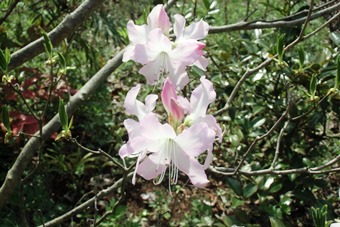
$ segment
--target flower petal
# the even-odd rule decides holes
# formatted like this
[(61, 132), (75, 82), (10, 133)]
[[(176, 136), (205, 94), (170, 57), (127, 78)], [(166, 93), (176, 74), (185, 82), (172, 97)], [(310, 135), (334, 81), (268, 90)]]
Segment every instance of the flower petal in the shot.
[(142, 136), (146, 139), (149, 139), (154, 141), (156, 140), (176, 137), (176, 134), (173, 129), (169, 124), (161, 124), (158, 119), (156, 115), (153, 113), (149, 113), (144, 117), (140, 123), (141, 131)]
[(209, 104), (215, 100), (216, 96), (216, 92), (214, 91), (212, 83), (203, 76), (200, 78), (201, 83), (197, 88), (196, 87), (192, 93), (190, 100), (191, 108), (192, 106), (192, 111), (190, 115), (190, 119), (194, 122), (199, 118), (205, 116)]
[(199, 123), (192, 125), (190, 128), (186, 129), (180, 134), (175, 138), (175, 141), (180, 148), (188, 155), (192, 157), (197, 157), (208, 149), (212, 150), (212, 146), (214, 141), (215, 135), (214, 131), (207, 126), (207, 124), (203, 123)]
[(184, 42), (191, 39), (196, 40), (196, 41), (204, 38), (207, 36), (209, 29), (209, 25), (205, 21), (201, 20), (198, 22), (194, 22), (187, 27), (185, 29), (185, 24), (186, 20), (185, 19), (182, 15), (178, 14), (177, 14), (173, 17), (175, 18), (174, 29), (174, 33), (176, 37), (176, 43), (179, 43)]
[(177, 150), (178, 154), (175, 154), (178, 156), (173, 159), (174, 160), (176, 159), (175, 163), (179, 170), (180, 170), (184, 173), (189, 177), (192, 184), (197, 187), (202, 188), (206, 186), (209, 182), (206, 175), (204, 170), (204, 166), (199, 163), (196, 159), (190, 156), (185, 152), (182, 149), (181, 151)]
[(163, 173), (166, 169), (165, 161), (165, 157), (163, 153), (161, 152), (158, 152), (154, 153), (145, 158), (139, 165), (137, 169), (137, 174), (138, 174), (144, 178), (144, 179), (149, 180), (156, 178), (158, 176)]
[(131, 19), (127, 24), (127, 30), (129, 39), (132, 44), (144, 44), (147, 42), (148, 34), (148, 27), (145, 25), (135, 25), (133, 21)]
[(156, 28), (160, 28), (164, 34), (168, 34), (170, 26), (170, 21), (168, 16), (162, 4), (158, 4), (160, 5), (155, 6), (152, 10), (148, 16), (147, 20), (148, 26), (152, 29)]
[(180, 124), (184, 118), (184, 111), (179, 102), (173, 98), (171, 98), (170, 103), (170, 113), (171, 119), (173, 119), (174, 120), (176, 124)]
[(169, 78), (167, 78), (164, 83), (161, 96), (163, 105), (167, 112), (169, 113), (170, 109), (170, 102), (171, 98), (177, 99), (177, 97), (176, 90), (174, 84), (171, 82)]

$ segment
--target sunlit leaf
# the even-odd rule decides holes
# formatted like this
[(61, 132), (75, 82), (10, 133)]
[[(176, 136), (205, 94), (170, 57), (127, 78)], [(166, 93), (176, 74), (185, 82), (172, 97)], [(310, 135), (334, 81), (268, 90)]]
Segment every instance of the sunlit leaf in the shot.
[(275, 217), (269, 217), (271, 225), (271, 227), (285, 227), (285, 226), (280, 219), (279, 219)]

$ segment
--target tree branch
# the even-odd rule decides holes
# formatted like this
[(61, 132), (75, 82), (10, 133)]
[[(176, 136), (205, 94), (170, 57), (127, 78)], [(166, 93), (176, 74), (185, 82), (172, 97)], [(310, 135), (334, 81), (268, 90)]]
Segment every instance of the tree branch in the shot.
[[(332, 168), (334, 169), (324, 170), (315, 170), (312, 168), (304, 167), (302, 168), (293, 169), (281, 170), (274, 170), (270, 168), (268, 169), (253, 171), (241, 171), (243, 170), (238, 171), (238, 174), (248, 176), (270, 175), (286, 175), (300, 173), (313, 174), (311, 175), (320, 174), (326, 174), (334, 172), (340, 172), (340, 167)], [(214, 167), (209, 167), (209, 170), (214, 173), (226, 176), (235, 176), (234, 169), (229, 169)], [(226, 172), (222, 171), (226, 169)]]
[[(58, 45), (62, 40), (66, 38), (75, 31), (78, 26), (80, 26), (93, 10), (100, 6), (104, 0), (86, 0), (80, 5), (79, 5), (77, 9), (70, 14), (66, 16), (60, 24), (48, 33), (49, 38), (54, 46)], [(15, 52), (11, 55), (11, 61), (8, 67), (10, 71), (11, 70), (19, 66), (43, 52), (45, 50), (43, 45), (44, 41), (43, 37), (38, 39), (19, 50)]]
[(6, 12), (6, 14), (1, 18), (0, 19), (0, 25), (4, 22), (5, 22), (8, 17), (12, 12), (15, 8), (17, 4), (18, 4), (20, 0), (15, 0), (14, 4), (13, 2), (12, 4)]
[[(70, 219), (72, 217), (84, 210), (93, 205), (95, 201), (95, 199), (100, 199), (104, 197), (113, 193), (122, 183), (124, 179), (122, 178), (121, 178), (113, 184), (113, 185), (106, 189), (101, 190), (97, 195), (79, 205), (73, 209), (66, 213), (46, 223), (43, 225), (47, 227), (51, 226), (55, 226)], [(134, 172), (132, 172), (127, 175), (126, 179), (132, 177), (133, 173)]]
[[(264, 29), (271, 28), (277, 28), (290, 27), (304, 24), (306, 20), (307, 16), (304, 16), (300, 18), (291, 20), (292, 16), (288, 16), (277, 20), (269, 21), (262, 21), (258, 20), (249, 22), (243, 21), (233, 24), (221, 26), (210, 26), (209, 30), (209, 34), (219, 33), (224, 32), (228, 32), (242, 30)], [(313, 20), (323, 16), (340, 9), (340, 3), (338, 3), (334, 5), (327, 8), (311, 14), (310, 19), (311, 20)]]
[[(40, 139), (38, 136), (40, 132), (37, 132), (25, 145), (12, 167), (7, 174), (4, 182), (0, 189), (0, 210), (5, 203), (9, 200), (25, 169), (28, 164), (36, 151), (39, 149)], [(75, 111), (89, 96), (93, 94), (102, 83), (104, 83), (107, 78), (122, 62), (122, 57), (124, 50), (121, 50), (114, 58), (110, 60), (73, 96), (71, 98), (67, 105), (67, 112), (70, 117)], [(60, 128), (60, 123), (58, 113), (43, 127), (42, 132), (42, 139), (45, 140), (49, 138), (52, 134)]]

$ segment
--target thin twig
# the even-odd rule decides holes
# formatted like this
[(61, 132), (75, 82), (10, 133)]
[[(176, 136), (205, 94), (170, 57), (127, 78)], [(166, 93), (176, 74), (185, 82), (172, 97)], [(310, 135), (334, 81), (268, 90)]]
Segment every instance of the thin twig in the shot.
[(241, 160), (236, 168), (235, 167), (234, 174), (235, 174), (239, 171), (249, 153), (251, 152), (256, 143), (269, 135), (270, 135), (289, 113), (291, 106), (291, 101), (290, 96), (286, 95), (289, 99), (287, 102), (287, 106), (285, 111), (284, 112), (280, 117), (274, 124), (266, 133), (261, 136), (256, 137), (254, 141), (252, 143), (248, 148), (244, 155), (243, 155)]
[[(285, 175), (301, 173), (310, 174), (314, 175), (317, 174), (326, 174), (334, 172), (340, 172), (340, 167), (335, 168), (327, 170), (314, 170), (310, 168), (306, 167), (302, 167), (304, 168), (291, 169), (283, 170), (274, 170), (270, 168), (268, 169), (253, 171), (248, 171), (238, 170), (237, 175), (253, 176), (268, 175)], [(209, 170), (214, 173), (225, 176), (232, 176), (236, 175), (234, 169), (228, 169), (227, 171), (223, 171), (224, 169), (225, 168), (209, 167)]]
[(125, 171), (128, 169), (126, 168), (120, 163), (116, 160), (110, 155), (101, 149), (95, 150), (90, 149), (86, 147), (85, 147), (79, 143), (78, 142), (76, 139), (77, 138), (70, 138), (69, 141), (70, 141), (76, 145), (80, 148), (88, 152), (96, 154), (101, 154), (108, 158), (111, 161), (123, 170)]
[[(66, 221), (70, 219), (89, 207), (93, 206), (95, 197), (92, 197), (86, 201), (69, 211), (50, 221), (45, 223), (45, 226), (47, 227), (51, 226), (55, 226)], [(123, 181), (123, 177), (122, 179), (117, 180), (113, 185), (107, 188), (100, 191), (97, 195), (97, 199), (100, 199), (106, 196), (110, 195), (120, 187)], [(131, 172), (127, 175), (127, 179), (131, 178), (133, 174), (133, 172)]]
[[(210, 26), (209, 30), (209, 34), (211, 34), (227, 32), (243, 30), (265, 29), (272, 28), (277, 28), (290, 27), (304, 24), (306, 20), (307, 17), (303, 17), (293, 20), (289, 19), (293, 16), (289, 16), (287, 17), (281, 18), (276, 20), (270, 21), (257, 20), (249, 22), (241, 21), (234, 24), (232, 24), (221, 26)], [(310, 16), (310, 20), (313, 20), (319, 18), (332, 12), (337, 12), (340, 8), (340, 3), (338, 3), (325, 9), (321, 9), (321, 10), (315, 13), (314, 13)], [(301, 12), (304, 14), (305, 12), (306, 11)], [(292, 15), (295, 16), (297, 15)]]
[(13, 3), (6, 12), (6, 14), (1, 18), (0, 19), (0, 25), (4, 22), (5, 22), (7, 18), (8, 18), (19, 2), (21, 0), (15, 0), (15, 2), (13, 2)]
[(312, 107), (314, 108), (312, 108), (306, 112), (296, 117), (294, 117), (290, 120), (294, 121), (298, 120), (306, 116), (312, 112), (330, 95), (331, 94), (328, 94), (326, 95), (322, 98), (319, 100), (317, 104)]
[(276, 148), (273, 160), (271, 164), (271, 167), (269, 168), (274, 169), (275, 167), (275, 165), (278, 159), (279, 154), (281, 146), (280, 147), (283, 136), (283, 134), (285, 130), (289, 124), (289, 120), (287, 121), (286, 121), (284, 125), (281, 129), (278, 137), (277, 142)]

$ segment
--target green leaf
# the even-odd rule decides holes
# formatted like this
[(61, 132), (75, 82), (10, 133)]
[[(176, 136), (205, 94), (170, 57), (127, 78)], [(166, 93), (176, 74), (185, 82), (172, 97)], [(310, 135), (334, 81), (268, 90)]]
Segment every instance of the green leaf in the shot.
[(6, 59), (5, 53), (1, 50), (0, 51), (0, 67), (4, 74), (5, 73), (6, 75), (7, 71), (7, 67), (8, 65)]
[(279, 61), (281, 62), (283, 58), (284, 52), (284, 42), (285, 34), (281, 34), (283, 35), (279, 35), (277, 38), (277, 43), (276, 48), (278, 56)]
[(229, 177), (226, 180), (228, 185), (230, 186), (237, 195), (242, 195), (242, 189), (241, 185), (239, 181), (233, 178)]
[(340, 55), (338, 55), (336, 60), (337, 70), (335, 81), (335, 87), (333, 88), (338, 89), (339, 89), (340, 83)]
[(310, 93), (312, 97), (314, 97), (316, 92), (317, 83), (317, 79), (315, 74), (314, 74), (311, 79), (310, 84)]
[(210, 4), (209, 0), (203, 0), (203, 3), (206, 9), (209, 10), (210, 8)]
[(298, 47), (299, 62), (301, 67), (304, 65), (305, 59), (305, 55), (304, 48), (301, 46)]
[(269, 217), (271, 225), (271, 227), (285, 227), (285, 225), (281, 222), (282, 221), (277, 218), (273, 217)]
[(270, 193), (275, 193), (279, 191), (280, 189), (281, 191), (282, 185), (281, 183), (274, 183), (270, 189), (269, 190)]
[(253, 128), (257, 128), (261, 126), (266, 122), (266, 118), (263, 118), (259, 120), (254, 123)]
[(42, 34), (44, 38), (44, 45), (45, 49), (49, 55), (51, 58), (52, 56), (52, 52), (53, 46), (49, 37), (45, 31), (44, 30), (40, 30), (42, 31)]
[(58, 109), (59, 117), (63, 130), (67, 131), (69, 129), (68, 124), (68, 117), (67, 112), (66, 112), (64, 103), (63, 99), (60, 99), (59, 102), (59, 107)]
[(11, 59), (11, 55), (9, 50), (7, 47), (5, 50), (5, 59), (8, 66), (9, 64)]
[(327, 215), (327, 211), (328, 207), (326, 203), (321, 209), (319, 208), (312, 207), (311, 210), (312, 217), (315, 227), (326, 227)]
[(251, 197), (251, 196), (257, 192), (258, 188), (258, 186), (257, 185), (253, 183), (250, 183), (246, 185), (243, 190), (243, 196), (247, 198)]
[(2, 108), (2, 121), (5, 127), (8, 132), (11, 132), (11, 130), (9, 116), (8, 106), (4, 105)]
[(68, 130), (70, 130), (73, 124), (73, 120), (74, 116), (72, 116), (69, 123), (68, 128)]
[(62, 68), (66, 68), (66, 61), (63, 55), (64, 54), (62, 54), (59, 52), (57, 52), (59, 60), (59, 62), (62, 67)]

